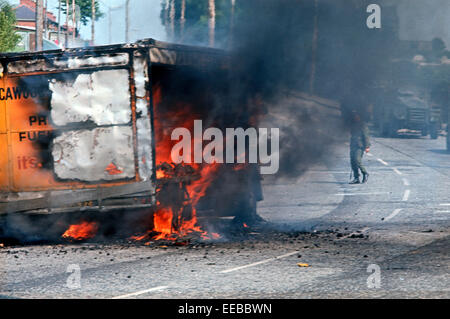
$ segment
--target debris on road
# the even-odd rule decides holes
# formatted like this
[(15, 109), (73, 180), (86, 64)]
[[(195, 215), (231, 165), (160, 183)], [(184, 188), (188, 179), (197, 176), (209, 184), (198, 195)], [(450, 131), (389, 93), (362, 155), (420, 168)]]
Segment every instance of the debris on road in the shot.
[(306, 263), (298, 263), (297, 265), (302, 268), (306, 268), (310, 267), (310, 265)]
[(364, 234), (353, 234), (348, 237), (348, 238), (355, 239), (361, 238), (361, 239), (365, 238)]

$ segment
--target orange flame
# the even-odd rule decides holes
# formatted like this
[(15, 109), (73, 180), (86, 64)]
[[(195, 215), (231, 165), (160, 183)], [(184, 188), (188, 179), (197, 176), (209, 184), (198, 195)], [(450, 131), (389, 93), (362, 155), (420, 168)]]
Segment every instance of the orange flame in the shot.
[(84, 222), (75, 225), (71, 225), (68, 229), (62, 236), (64, 238), (69, 239), (80, 240), (84, 240), (94, 238), (99, 228), (98, 223), (94, 222)]
[(118, 168), (114, 163), (110, 163), (105, 170), (110, 175), (118, 175), (123, 174), (123, 171)]
[[(159, 233), (152, 239), (157, 240), (176, 240), (177, 237), (182, 237), (194, 232), (200, 233), (203, 238), (208, 238), (208, 234), (197, 225), (196, 207), (202, 197), (204, 197), (208, 188), (214, 180), (217, 172), (220, 166), (217, 164), (210, 164), (206, 165), (200, 164), (184, 164), (190, 166), (197, 172), (199, 172), (200, 178), (186, 186), (186, 190), (189, 196), (189, 205), (192, 206), (192, 218), (189, 220), (184, 220), (178, 231), (173, 230), (173, 217), (180, 214), (174, 214), (171, 207), (160, 207), (154, 214), (154, 226), (153, 230), (142, 236), (135, 236), (130, 239), (140, 241), (148, 237), (152, 232)], [(177, 108), (177, 112), (167, 113), (164, 114), (164, 120), (158, 117), (162, 115), (158, 112), (162, 100), (161, 89), (157, 88), (154, 93), (155, 118), (156, 162), (156, 166), (166, 163), (173, 163), (171, 156), (171, 152), (177, 141), (171, 140), (171, 129), (178, 127), (183, 127), (193, 132), (194, 121), (195, 117), (191, 111), (190, 105), (182, 104)], [(156, 174), (157, 179), (169, 178), (163, 170), (158, 170)], [(220, 235), (216, 234), (212, 238), (220, 238)], [(194, 145), (194, 138), (192, 141)]]

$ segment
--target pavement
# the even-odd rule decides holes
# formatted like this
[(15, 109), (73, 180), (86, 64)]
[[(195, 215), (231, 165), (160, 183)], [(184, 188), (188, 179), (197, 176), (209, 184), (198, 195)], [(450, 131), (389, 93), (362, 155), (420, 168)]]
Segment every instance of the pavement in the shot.
[(442, 136), (438, 140), (404, 137), (395, 139), (374, 138), (371, 152), (364, 160), (371, 174), (368, 185), (348, 185), (350, 171), (347, 145), (339, 145), (324, 164), (313, 166), (299, 178), (264, 182), (265, 200), (259, 204), (258, 211), (270, 224), (266, 228), (249, 230), (239, 240), (223, 235), (220, 240), (185, 246), (140, 245), (115, 243), (91, 243), (63, 245), (42, 245), (7, 247), (0, 248), (0, 298), (111, 298), (122, 299), (155, 298), (159, 299), (226, 298), (450, 298), (450, 195), (450, 155), (445, 152), (445, 140)]

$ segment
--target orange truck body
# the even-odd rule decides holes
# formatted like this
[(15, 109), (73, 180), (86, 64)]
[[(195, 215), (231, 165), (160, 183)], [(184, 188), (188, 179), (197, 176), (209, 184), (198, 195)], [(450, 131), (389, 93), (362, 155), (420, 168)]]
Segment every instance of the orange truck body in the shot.
[(132, 44), (32, 53), (8, 54), (0, 55), (0, 213), (35, 212), (52, 213), (87, 209), (100, 210), (151, 207), (155, 201), (155, 148), (153, 126), (153, 101), (151, 65), (174, 67), (181, 65), (201, 68), (226, 63), (222, 53), (215, 50), (167, 44), (150, 39)]

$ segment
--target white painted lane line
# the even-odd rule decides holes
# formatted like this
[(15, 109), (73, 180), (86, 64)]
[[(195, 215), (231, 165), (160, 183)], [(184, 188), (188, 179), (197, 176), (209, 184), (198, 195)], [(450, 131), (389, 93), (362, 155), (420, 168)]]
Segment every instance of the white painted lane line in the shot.
[(377, 159), (377, 161), (386, 166), (389, 166), (389, 164), (383, 160), (381, 159)]
[(404, 174), (397, 169), (398, 168), (393, 168), (393, 170), (397, 175), (401, 176)]
[(334, 194), (334, 196), (360, 196), (375, 195), (386, 194), (390, 194), (390, 192), (373, 192), (371, 193), (342, 193)]
[(168, 288), (168, 286), (158, 286), (160, 287), (156, 287), (149, 289), (145, 290), (120, 296), (114, 297), (111, 299), (124, 299), (141, 295), (146, 294), (152, 292), (163, 290)]
[(291, 256), (300, 252), (296, 251), (291, 253), (290, 253), (280, 256), (273, 258), (250, 264), (238, 267), (225, 270), (220, 272), (221, 273), (228, 273), (243, 269), (252, 267), (263, 264), (268, 263), (273, 261)]
[(349, 174), (349, 172), (348, 171), (344, 172), (346, 171), (308, 171), (309, 173), (318, 174)]
[(408, 202), (411, 192), (410, 190), (406, 190), (403, 197), (402, 201), (406, 202), (407, 200)]
[(385, 221), (391, 220), (392, 219), (398, 215), (402, 210), (403, 209), (396, 209), (392, 214), (385, 218)]
[(442, 203), (444, 204), (440, 204), (440, 206), (450, 206), (450, 203)]
[(403, 182), (404, 186), (410, 186), (410, 183), (408, 179), (404, 178), (403, 177)]

